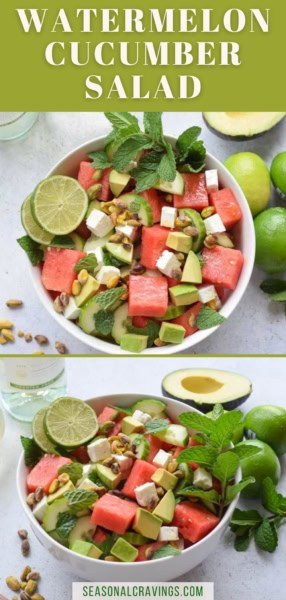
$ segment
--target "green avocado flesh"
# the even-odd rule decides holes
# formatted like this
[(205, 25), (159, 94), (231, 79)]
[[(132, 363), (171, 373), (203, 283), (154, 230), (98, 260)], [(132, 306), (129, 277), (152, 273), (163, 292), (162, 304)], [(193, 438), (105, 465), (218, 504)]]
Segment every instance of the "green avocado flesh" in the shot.
[(222, 137), (226, 137), (235, 140), (239, 141), (252, 138), (263, 134), (271, 129), (281, 121), (285, 117), (286, 113), (284, 112), (206, 112), (202, 114), (207, 125), (213, 132)]
[(162, 388), (164, 395), (187, 403), (198, 408), (204, 412), (210, 411), (213, 406), (218, 403), (223, 405), (226, 410), (231, 410), (237, 407), (244, 402), (248, 398), (252, 391), (252, 384), (248, 378), (240, 374), (227, 371), (211, 369), (183, 369), (172, 372), (163, 379)]

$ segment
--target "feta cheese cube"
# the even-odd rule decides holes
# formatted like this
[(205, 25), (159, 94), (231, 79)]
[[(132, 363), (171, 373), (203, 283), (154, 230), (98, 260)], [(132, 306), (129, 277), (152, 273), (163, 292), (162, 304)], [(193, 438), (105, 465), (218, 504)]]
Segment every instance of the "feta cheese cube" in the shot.
[(109, 441), (105, 438), (101, 438), (101, 439), (96, 440), (88, 445), (87, 447), (87, 451), (91, 461), (94, 463), (105, 460), (107, 458), (111, 457), (111, 450)]
[(194, 472), (193, 481), (193, 485), (203, 490), (208, 490), (212, 488), (212, 475), (206, 469), (199, 467)]
[(208, 193), (211, 193), (217, 191), (219, 186), (218, 181), (218, 174), (217, 169), (212, 169), (210, 170), (206, 170), (205, 172), (206, 186)]
[(78, 486), (80, 486), (82, 482), (86, 479), (91, 471), (95, 468), (94, 465), (95, 464), (89, 463), (88, 464), (82, 465), (82, 476), (80, 480), (78, 480), (77, 485)]
[(97, 266), (95, 268), (96, 272), (97, 271), (103, 266), (104, 262), (104, 260), (103, 251), (101, 247), (98, 247), (93, 250), (89, 250), (88, 252), (89, 256), (90, 254), (94, 254), (95, 257), (97, 262)]
[(96, 275), (96, 279), (103, 285), (107, 285), (111, 278), (112, 278), (116, 275), (120, 276), (120, 269), (116, 267), (110, 266), (102, 266)]
[(132, 416), (133, 416), (133, 418), (139, 421), (144, 424), (153, 419), (152, 418), (150, 415), (139, 410), (135, 410)]
[(226, 231), (226, 229), (224, 225), (220, 216), (216, 213), (205, 219), (204, 218), (204, 222), (206, 229), (207, 236), (209, 234), (218, 233)]
[(95, 483), (87, 477), (76, 487), (90, 491), (96, 491), (97, 489), (97, 487)]
[(160, 529), (158, 540), (163, 542), (166, 541), (175, 541), (179, 539), (178, 528), (179, 527), (171, 526), (162, 526)]
[(72, 296), (71, 298), (70, 296), (68, 305), (65, 308), (63, 313), (66, 319), (67, 318), (69, 320), (77, 320), (80, 314), (80, 308), (77, 307), (75, 300)]
[(199, 301), (204, 304), (210, 302), (208, 301), (214, 300), (217, 296), (216, 290), (214, 286), (212, 285), (205, 285), (198, 289), (198, 291)]
[(181, 264), (176, 257), (175, 254), (167, 250), (164, 250), (157, 261), (156, 264), (157, 269), (163, 273), (165, 275), (169, 277), (172, 277), (172, 273), (175, 271), (181, 271)]
[(114, 227), (113, 221), (110, 217), (100, 210), (94, 208), (90, 214), (87, 219), (86, 224), (88, 229), (95, 235), (99, 237), (103, 237), (107, 235)]
[(160, 225), (164, 227), (170, 228), (174, 228), (175, 226), (175, 222), (177, 215), (177, 209), (173, 207), (167, 206), (163, 206), (162, 208)]
[(43, 498), (37, 503), (32, 512), (36, 519), (41, 522), (43, 520), (44, 516), (44, 514), (48, 506), (47, 497), (48, 496), (43, 496)]
[(156, 504), (159, 500), (157, 493), (155, 484), (153, 482), (149, 482), (135, 488), (134, 489), (136, 499), (139, 505), (143, 507), (151, 507)]
[(157, 453), (153, 459), (153, 464), (159, 467), (166, 468), (167, 468), (168, 465), (172, 458), (171, 454), (161, 449), (157, 452)]
[(121, 472), (125, 472), (129, 470), (132, 467), (133, 463), (133, 459), (130, 457), (122, 455), (116, 454), (112, 454), (112, 457), (116, 459), (117, 463), (119, 464), (120, 470)]
[(132, 240), (134, 238), (136, 231), (136, 227), (129, 225), (125, 225), (119, 226), (121, 225), (117, 226), (116, 225), (115, 229), (117, 233), (121, 233), (125, 236)]

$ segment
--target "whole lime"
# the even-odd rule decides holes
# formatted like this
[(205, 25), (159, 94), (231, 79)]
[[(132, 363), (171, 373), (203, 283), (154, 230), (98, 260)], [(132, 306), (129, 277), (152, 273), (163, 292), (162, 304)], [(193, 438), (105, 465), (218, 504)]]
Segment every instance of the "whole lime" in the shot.
[(242, 189), (248, 202), (252, 215), (255, 216), (266, 208), (269, 202), (271, 193), (271, 180), (268, 168), (263, 159), (257, 154), (250, 152), (240, 152), (232, 155), (228, 157), (224, 164), (236, 180)]
[(286, 453), (286, 410), (282, 407), (271, 405), (262, 405), (253, 408), (248, 412), (244, 420), (245, 428), (255, 433), (258, 438), (266, 443), (279, 455)]
[(246, 487), (242, 492), (243, 497), (254, 498), (258, 497), (261, 491), (262, 483), (266, 477), (270, 477), (275, 484), (277, 484), (281, 475), (281, 469), (279, 461), (276, 454), (270, 446), (262, 441), (257, 439), (246, 440), (239, 443), (236, 447), (256, 446), (261, 450), (256, 454), (240, 460), (240, 463), (243, 477), (253, 476), (255, 478), (255, 482)]
[(272, 162), (270, 172), (271, 178), (274, 186), (280, 195), (284, 198), (286, 195), (286, 151), (284, 151), (275, 156)]
[(258, 267), (268, 273), (279, 273), (286, 270), (286, 208), (274, 207), (264, 211), (254, 219), (254, 223), (256, 238), (256, 252), (255, 261)]

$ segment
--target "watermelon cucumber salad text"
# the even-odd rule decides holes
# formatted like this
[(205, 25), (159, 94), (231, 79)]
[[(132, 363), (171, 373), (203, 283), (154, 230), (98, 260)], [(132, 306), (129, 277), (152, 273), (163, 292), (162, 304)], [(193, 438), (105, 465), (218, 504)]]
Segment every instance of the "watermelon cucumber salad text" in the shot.
[(136, 117), (127, 113), (105, 113), (113, 126), (112, 132), (107, 136), (105, 150), (90, 153), (86, 160), (79, 162), (77, 179), (60, 175), (53, 176), (39, 183), (34, 192), (24, 201), (21, 212), (22, 222), (27, 234), (18, 240), (34, 265), (40, 264), (42, 271), (42, 283), (53, 299), (55, 310), (66, 318), (73, 321), (87, 334), (105, 339), (121, 346), (123, 350), (137, 353), (155, 345), (178, 344), (198, 330), (219, 325), (224, 319), (219, 313), (222, 303), (229, 293), (236, 288), (244, 261), (243, 255), (235, 246), (233, 227), (242, 219), (242, 211), (231, 189), (220, 187), (217, 170), (205, 170), (205, 149), (202, 141), (198, 140), (201, 130), (193, 126), (179, 136), (174, 148), (162, 135), (161, 113), (144, 113), (144, 132), (140, 129)]
[(177, 554), (203, 539), (218, 525), (227, 507), (242, 489), (255, 480), (249, 476), (237, 482), (237, 471), (241, 458), (258, 452), (257, 447), (249, 446), (245, 449), (230, 445), (233, 434), (243, 416), (240, 411), (224, 412), (221, 405), (216, 405), (209, 417), (196, 412), (182, 412), (177, 422), (172, 421), (165, 403), (157, 399), (143, 398), (127, 408), (108, 405), (97, 415), (90, 405), (78, 399), (62, 397), (56, 400), (49, 407), (38, 412), (33, 421), (33, 438), (22, 438), (25, 463), (28, 468), (26, 482), (28, 504), (46, 532), (57, 542), (77, 553), (91, 558), (120, 562), (146, 561)]

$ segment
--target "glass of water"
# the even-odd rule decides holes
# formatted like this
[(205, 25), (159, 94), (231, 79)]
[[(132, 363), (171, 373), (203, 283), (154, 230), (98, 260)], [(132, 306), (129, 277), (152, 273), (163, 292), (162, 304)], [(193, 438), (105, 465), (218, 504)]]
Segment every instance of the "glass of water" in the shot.
[(0, 141), (6, 141), (14, 139), (20, 137), (30, 130), (36, 121), (39, 113), (29, 112), (0, 112)]
[(0, 405), (0, 441), (3, 436), (4, 436), (5, 424), (3, 411), (2, 410)]

